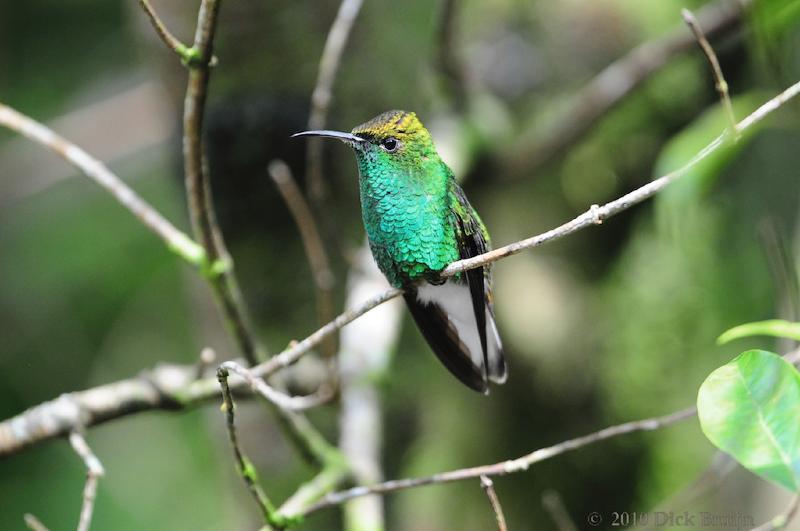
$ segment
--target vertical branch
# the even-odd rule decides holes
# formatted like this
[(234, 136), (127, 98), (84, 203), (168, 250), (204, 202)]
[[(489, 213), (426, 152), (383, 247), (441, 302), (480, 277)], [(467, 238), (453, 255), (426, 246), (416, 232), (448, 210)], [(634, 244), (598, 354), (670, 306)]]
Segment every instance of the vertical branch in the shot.
[(507, 527), (501, 504), (497, 495), (494, 489), (493, 482), (488, 476), (482, 475), (480, 478), (480, 483), (485, 492), (488, 497), (496, 519), (498, 531), (507, 531)]
[(104, 474), (104, 470), (101, 463), (91, 450), (82, 434), (77, 431), (73, 431), (69, 437), (70, 442), (74, 450), (82, 459), (87, 469), (87, 478), (83, 493), (83, 501), (81, 509), (77, 531), (88, 531), (92, 518), (98, 481)]
[[(332, 90), (344, 48), (346, 44), (354, 22), (361, 8), (363, 0), (342, 0), (341, 4), (327, 37), (320, 62), (317, 80), (311, 99), (311, 107), (308, 124), (308, 129), (324, 129), (332, 94)], [(307, 185), (309, 195), (317, 207), (325, 200), (327, 193), (327, 187), (322, 174), (322, 144), (319, 139), (309, 139), (307, 146)]]
[(711, 67), (713, 76), (715, 80), (715, 87), (718, 93), (728, 120), (731, 133), (738, 137), (739, 133), (729, 94), (728, 85), (724, 78), (718, 59), (712, 47), (705, 36), (699, 22), (691, 11), (684, 8), (681, 13), (685, 22), (693, 33), (698, 43), (705, 55)]
[[(335, 319), (333, 294), (334, 282), (334, 277), (322, 239), (313, 215), (287, 164), (281, 160), (275, 160), (270, 163), (268, 170), (291, 214), (298, 228), (307, 258), (312, 271), (312, 276), (316, 290), (317, 318), (320, 326)], [(334, 358), (336, 345), (334, 339), (330, 338), (322, 343), (321, 347), (324, 355), (329, 358)]]
[(232, 263), (224, 243), (215, 215), (208, 174), (202, 144), (202, 129), (207, 95), (214, 36), (220, 4), (219, 0), (203, 0), (200, 7), (192, 54), (198, 58), (189, 64), (189, 79), (184, 103), (183, 146), (185, 182), (193, 231), (202, 244), (211, 265), (205, 272), (223, 312), (226, 323), (239, 348), (249, 364), (254, 365), (259, 362), (257, 349), (238, 285), (232, 271)]
[[(391, 357), (391, 352), (398, 338), (401, 319), (401, 306), (395, 303), (384, 305), (342, 330), (339, 356), (341, 409), (340, 416), (340, 447), (351, 466), (355, 480), (360, 484), (373, 484), (384, 479), (381, 468), (382, 424), (380, 393), (375, 384), (387, 372)], [(365, 243), (359, 251), (348, 282), (348, 305), (386, 288), (386, 281), (378, 270)], [(345, 528), (352, 530), (384, 528), (383, 499), (377, 495), (352, 501), (345, 506)]]
[(238, 465), (238, 470), (248, 489), (263, 515), (266, 522), (271, 523), (273, 519), (274, 507), (261, 487), (258, 480), (256, 469), (250, 460), (243, 452), (240, 447), (235, 426), (235, 417), (233, 397), (228, 382), (228, 369), (220, 367), (217, 373), (218, 380), (222, 390), (223, 402), (222, 409), (226, 416), (226, 424), (230, 442)]

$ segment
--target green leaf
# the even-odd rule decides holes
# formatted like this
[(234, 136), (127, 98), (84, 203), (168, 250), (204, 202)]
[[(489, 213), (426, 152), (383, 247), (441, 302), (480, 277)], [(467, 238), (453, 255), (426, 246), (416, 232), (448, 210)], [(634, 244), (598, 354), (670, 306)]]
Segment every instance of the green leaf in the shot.
[(794, 492), (800, 492), (800, 373), (789, 363), (776, 354), (759, 350), (750, 350), (712, 372), (700, 388), (698, 396), (698, 413), (702, 430), (711, 442), (753, 472)]
[(791, 322), (783, 320), (768, 320), (764, 321), (743, 324), (732, 328), (726, 331), (717, 338), (717, 344), (721, 345), (737, 339), (754, 336), (767, 336), (787, 338), (800, 341), (800, 323)]

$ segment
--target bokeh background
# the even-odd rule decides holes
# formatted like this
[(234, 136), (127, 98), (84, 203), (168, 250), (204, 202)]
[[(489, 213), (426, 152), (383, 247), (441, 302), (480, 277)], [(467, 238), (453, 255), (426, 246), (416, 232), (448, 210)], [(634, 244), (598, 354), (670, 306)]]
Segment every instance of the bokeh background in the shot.
[[(782, 345), (756, 340), (718, 347), (714, 338), (731, 325), (774, 317), (797, 319), (798, 200), (800, 196), (800, 107), (793, 102), (735, 146), (700, 166), (657, 198), (574, 236), (495, 264), (497, 313), (510, 367), (510, 381), (485, 398), (465, 389), (440, 367), (405, 314), (389, 371), (377, 381), (384, 415), (382, 465), (388, 479), (504, 460), (608, 425), (665, 413), (692, 404), (704, 376), (749, 346), (780, 349)], [(700, 9), (704, 2), (671, 0), (457, 1), (452, 53), (463, 76), (452, 76), (439, 62), (441, 2), (370, 0), (363, 5), (341, 63), (328, 124), (344, 131), (391, 107), (415, 110), (431, 131), (499, 245), (544, 231), (684, 163), (726, 126), (708, 67), (698, 49), (677, 56), (567, 148), (541, 157), (538, 150), (592, 76), (636, 45), (681, 29), (680, 8)], [(162, 361), (192, 363), (208, 344), (225, 357), (235, 356), (207, 287), (111, 197), (41, 147), (0, 130), (0, 417), (7, 418), (59, 394), (132, 376)], [(205, 138), (218, 212), (259, 337), (274, 352), (317, 328), (313, 285), (297, 230), (265, 169), (270, 159), (284, 158), (304, 186), (306, 144), (287, 138), (305, 127), (320, 54), (338, 2), (243, 0), (222, 5)], [(179, 126), (186, 71), (157, 39), (134, 0), (118, 1), (0, 0), (0, 100), (46, 123), (100, 158), (179, 226), (188, 229), (181, 175)], [(556, 496), (579, 529), (591, 511), (743, 512), (758, 523), (781, 511), (789, 496), (717, 455), (694, 419), (661, 431), (614, 438), (495, 481), (511, 530), (556, 528), (542, 496)], [(256, 529), (259, 515), (235, 471), (219, 410), (212, 405), (192, 412), (140, 414), (91, 429), (87, 439), (106, 467), (96, 505), (94, 529)], [(800, 77), (800, 3), (790, 0), (758, 0), (714, 42), (740, 118)], [(51, 441), (0, 461), (0, 529), (21, 529), (23, 513), (32, 512), (54, 529), (70, 529), (77, 520), (85, 469), (65, 441)], [(493, 516), (477, 481), (400, 492), (386, 497), (387, 528), (404, 530), (491, 529)], [(344, 303), (348, 258), (362, 241), (354, 160), (346, 147), (324, 145), (327, 221), (324, 232), (335, 271), (337, 308)], [(284, 441), (264, 408), (243, 404), (238, 426), (270, 496), (280, 501), (313, 473)], [(187, 42), (193, 33), (197, 1), (153, 3), (177, 35)], [(341, 529), (338, 509), (310, 516), (301, 529)], [(312, 418), (334, 442), (338, 407), (334, 404), (313, 413)]]

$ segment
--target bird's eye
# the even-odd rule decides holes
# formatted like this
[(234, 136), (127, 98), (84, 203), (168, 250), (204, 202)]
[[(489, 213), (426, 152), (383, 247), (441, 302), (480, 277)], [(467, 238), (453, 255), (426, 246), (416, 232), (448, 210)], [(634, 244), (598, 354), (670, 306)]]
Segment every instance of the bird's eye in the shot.
[(388, 137), (382, 141), (381, 145), (385, 151), (391, 153), (396, 151), (400, 145), (400, 142), (396, 138), (392, 137)]

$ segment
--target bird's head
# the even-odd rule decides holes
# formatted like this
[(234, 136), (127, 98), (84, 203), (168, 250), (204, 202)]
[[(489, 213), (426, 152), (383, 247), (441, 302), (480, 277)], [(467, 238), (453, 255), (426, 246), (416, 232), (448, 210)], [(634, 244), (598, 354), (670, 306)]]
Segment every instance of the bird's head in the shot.
[(360, 166), (365, 167), (410, 167), (418, 165), (426, 160), (438, 159), (431, 135), (413, 112), (393, 110), (385, 112), (370, 120), (356, 127), (349, 133), (325, 130), (308, 131), (297, 133), (292, 137), (305, 136), (315, 136), (339, 139), (349, 145), (355, 150)]

